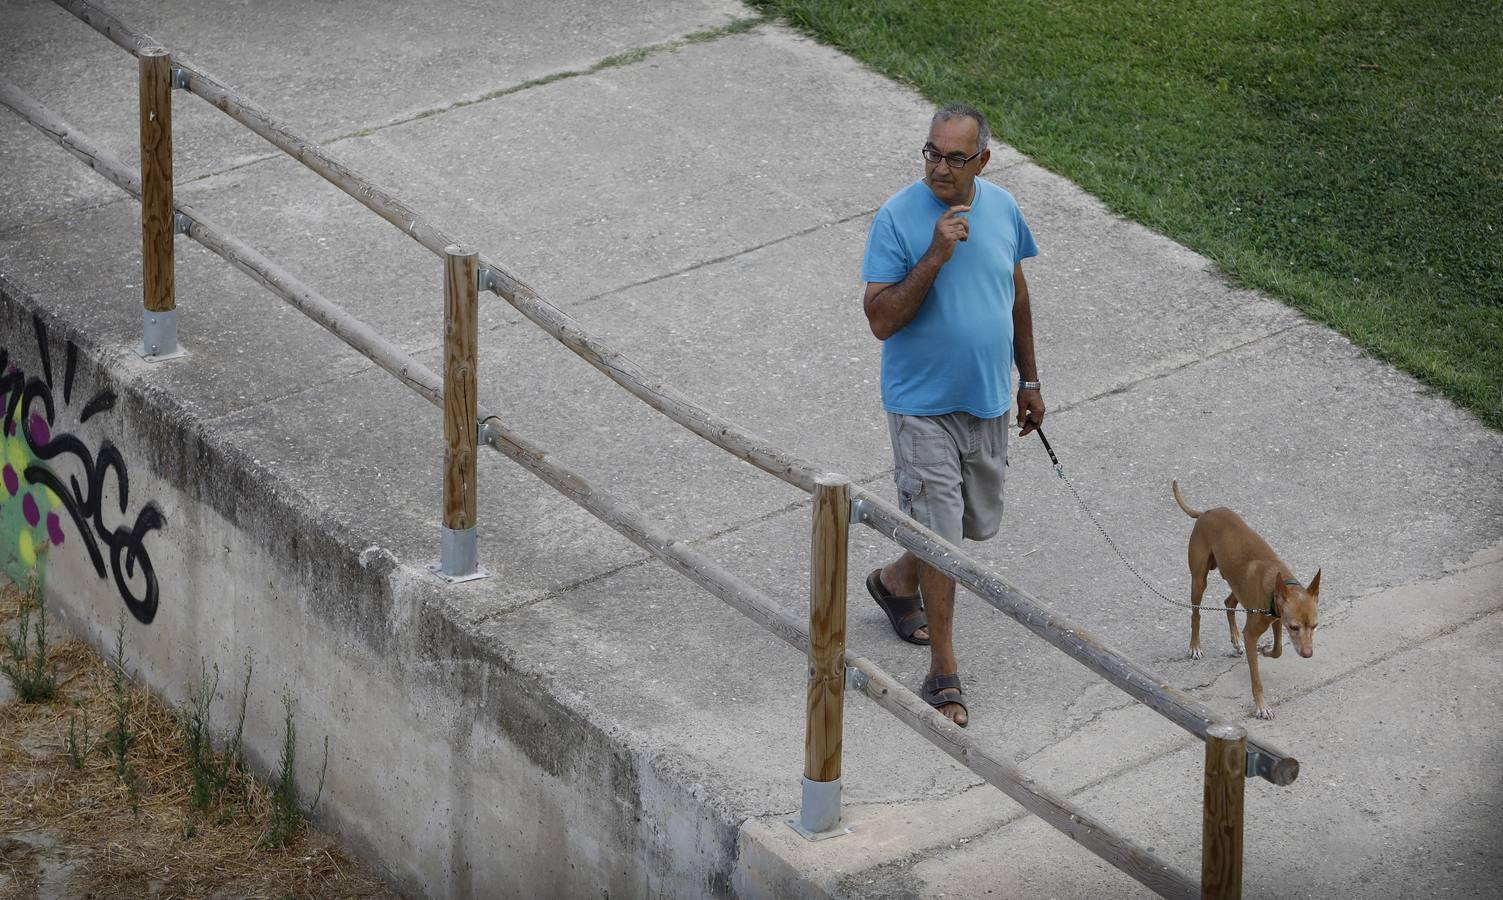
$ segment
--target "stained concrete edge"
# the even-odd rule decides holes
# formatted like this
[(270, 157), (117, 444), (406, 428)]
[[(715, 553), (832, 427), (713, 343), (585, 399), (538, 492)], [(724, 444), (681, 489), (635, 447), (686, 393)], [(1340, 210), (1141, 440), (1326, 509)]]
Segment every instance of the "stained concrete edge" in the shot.
[[(85, 477), (63, 506), (83, 508), (103, 498), (105, 446), (149, 465), (127, 475), (123, 463), (114, 470), (121, 503), (139, 524), (150, 508), (161, 521), (155, 568), (138, 540), (122, 551), (135, 563), (133, 576), (95, 569), (73, 540), (50, 553), (46, 581), (49, 606), (69, 630), (106, 654), (123, 626), (128, 667), (140, 682), (169, 702), (183, 702), (205, 662), (219, 667), (237, 685), (249, 663), (253, 676), (244, 731), (245, 758), (262, 778), (275, 773), (282, 742), (282, 695), (293, 697), (299, 734), (314, 743), (329, 736), (328, 780), (315, 820), (413, 896), (480, 895), (503, 878), (563, 897), (608, 888), (617, 895), (724, 896), (735, 890), (740, 821), (682, 777), (672, 753), (654, 752), (550, 689), (547, 673), (516, 666), (502, 645), (473, 627), (477, 609), (460, 594), (442, 592), (437, 579), (361, 542), (331, 515), (301, 506), (301, 494), (140, 377), (126, 350), (92, 344), (84, 332), (52, 315), (14, 279), (0, 275), (0, 341), (35, 397), (65, 387), (73, 401), (48, 410), (53, 448), (72, 438), (88, 459), (73, 467), (63, 454), (48, 461), (65, 482), (71, 468)], [(317, 748), (304, 745), (295, 772), (305, 794), (319, 777)], [(82, 423), (70, 419), (86, 397), (114, 396), (113, 408)], [(221, 694), (214, 711), (219, 722), (229, 721), (238, 698)], [(124, 617), (117, 594), (135, 593), (137, 618)], [(181, 579), (143, 582), (141, 576), (157, 569), (178, 571)], [(176, 605), (185, 612), (144, 627), (158, 609)], [(93, 513), (107, 530), (115, 524), (101, 502)]]

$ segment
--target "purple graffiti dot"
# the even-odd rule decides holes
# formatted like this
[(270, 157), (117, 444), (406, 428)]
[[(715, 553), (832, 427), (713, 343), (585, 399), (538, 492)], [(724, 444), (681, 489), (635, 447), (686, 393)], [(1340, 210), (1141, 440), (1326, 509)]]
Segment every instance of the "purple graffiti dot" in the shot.
[(15, 471), (11, 465), (5, 464), (3, 472), (3, 478), (6, 489), (11, 495), (15, 494), (19, 486), (18, 477)]
[(49, 513), (47, 517), (47, 528), (49, 540), (52, 545), (61, 545), (64, 541), (65, 536), (62, 528), (60, 519), (56, 513)]
[(28, 524), (35, 527), (40, 519), (40, 512), (34, 497), (31, 493), (26, 493), (23, 499), (23, 513)]
[(33, 413), (30, 422), (30, 432), (33, 445), (40, 447), (46, 445), (50, 439), (50, 427), (44, 418), (38, 413)]

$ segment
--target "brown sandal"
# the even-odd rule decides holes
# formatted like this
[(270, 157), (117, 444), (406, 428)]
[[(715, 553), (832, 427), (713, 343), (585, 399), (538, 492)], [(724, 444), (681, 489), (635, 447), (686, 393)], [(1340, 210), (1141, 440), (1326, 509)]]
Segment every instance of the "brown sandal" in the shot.
[[(958, 705), (966, 714), (968, 723), (968, 710), (963, 700), (963, 691), (958, 673), (930, 676), (922, 682), (920, 696), (925, 702), (938, 709), (948, 704)], [(966, 727), (966, 723), (957, 723), (959, 727)]]
[(881, 568), (872, 571), (866, 579), (866, 586), (870, 594), (887, 616), (895, 633), (903, 640), (916, 645), (929, 645), (929, 638), (914, 638), (915, 631), (927, 627), (927, 619), (920, 597), (900, 597), (887, 590), (880, 580)]

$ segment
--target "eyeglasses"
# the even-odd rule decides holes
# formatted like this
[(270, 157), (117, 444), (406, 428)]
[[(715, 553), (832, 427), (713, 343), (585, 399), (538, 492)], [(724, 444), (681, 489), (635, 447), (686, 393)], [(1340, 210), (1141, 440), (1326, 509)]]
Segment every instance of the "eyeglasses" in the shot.
[(978, 157), (984, 152), (984, 148), (969, 156), (964, 156), (958, 153), (943, 154), (932, 144), (926, 144), (921, 151), (924, 159), (931, 164), (937, 164), (943, 160), (954, 171), (962, 168)]

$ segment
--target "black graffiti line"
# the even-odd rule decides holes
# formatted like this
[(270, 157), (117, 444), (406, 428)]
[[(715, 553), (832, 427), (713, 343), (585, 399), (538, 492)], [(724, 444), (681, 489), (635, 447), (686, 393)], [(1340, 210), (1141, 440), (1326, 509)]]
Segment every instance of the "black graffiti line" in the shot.
[(80, 424), (85, 423), (95, 415), (113, 409), (116, 403), (117, 398), (114, 393), (106, 391), (92, 398), (85, 406), (80, 416)]
[(64, 386), (64, 406), (70, 405), (77, 361), (77, 346), (70, 340), (67, 344)]
[[(6, 396), (6, 406), (5, 423), (15, 418), (22, 401), (22, 393), (26, 380), (24, 374), (18, 370), (0, 375), (0, 391)], [(0, 353), (0, 368), (3, 368), (8, 360), (8, 355)], [(5, 436), (0, 432), (0, 437)]]
[[(158, 607), (159, 588), (149, 555), (144, 546), (146, 535), (165, 526), (165, 518), (155, 504), (149, 504), (141, 510), (132, 528), (122, 526), (110, 530), (102, 523), (102, 513), (96, 510), (92, 515), (93, 523), (88, 522), (89, 514), (79, 508), (78, 498), (66, 491), (51, 470), (38, 466), (28, 466), (25, 474), (28, 482), (43, 485), (56, 493), (74, 521), (88, 549), (97, 574), (101, 578), (107, 577), (104, 562), (93, 533), (110, 548), (110, 571), (123, 600), (133, 616), (144, 624), (152, 623)], [(140, 597), (130, 587), (138, 561), (145, 584), (145, 591)], [(125, 556), (123, 573), (121, 563), (122, 552)]]
[[(165, 518), (155, 504), (147, 504), (141, 511), (133, 528), (128, 531), (123, 527), (117, 529), (109, 542), (111, 547), (111, 568), (119, 591), (129, 610), (144, 624), (150, 624), (154, 619), (158, 605), (158, 586), (153, 566), (144, 546), (145, 535), (164, 526)], [(146, 592), (143, 597), (137, 598), (129, 587), (138, 558)], [(122, 548), (126, 551), (125, 572), (122, 577), (120, 562)]]
[[(68, 510), (78, 528), (78, 535), (83, 539), (100, 578), (104, 577), (104, 559), (95, 540), (95, 530), (90, 525), (90, 519), (102, 520), (98, 497), (92, 492), (95, 485), (95, 460), (86, 445), (71, 434), (59, 434), (45, 446), (46, 455), (37, 454), (44, 460), (53, 460), (63, 454), (71, 454), (78, 458), (89, 482), (89, 491), (79, 486), (77, 476), (69, 476), (68, 486), (48, 466), (27, 466), (24, 475), (28, 484), (41, 484), (50, 489)], [(108, 533), (100, 522), (101, 539)]]
[[(91, 456), (85, 443), (68, 433), (62, 431), (55, 438), (50, 434), (55, 415), (50, 389), (33, 377), (25, 386), (21, 411), (21, 421), (28, 424), (32, 414), (32, 403), (41, 400), (45, 411), (44, 419), (50, 431), (47, 444), (37, 445), (29, 427), (23, 428), (27, 445), (38, 458), (49, 460), (69, 451), (78, 457), (89, 477), (90, 485), (89, 493), (82, 500), (85, 510), (91, 515), (97, 512), (102, 504), (102, 477), (105, 470), (112, 468), (116, 469), (120, 511), (125, 514), (128, 504), (129, 482), (123, 457), (109, 441), (101, 442), (98, 458)], [(52, 449), (61, 442), (63, 450)]]
[(106, 575), (105, 563), (87, 517), (80, 508), (77, 500), (61, 483), (51, 471), (42, 466), (27, 466), (24, 474), (28, 483), (41, 484), (55, 493), (73, 520), (89, 554), (98, 575), (102, 578)]
[[(50, 488), (63, 502), (78, 528), (99, 577), (105, 577), (104, 561), (94, 536), (111, 548), (111, 569), (117, 588), (131, 613), (140, 621), (150, 625), (158, 605), (158, 586), (144, 541), (147, 534), (164, 526), (165, 518), (154, 504), (148, 504), (137, 516), (135, 527), (110, 529), (104, 523), (103, 500), (106, 475), (113, 469), (121, 514), (125, 514), (129, 504), (129, 477), (123, 454), (109, 441), (102, 442), (96, 458), (79, 438), (65, 432), (50, 435), (46, 444), (37, 445), (29, 427), (22, 427), (26, 442), (38, 459), (49, 462), (69, 453), (77, 459), (86, 476), (87, 490), (81, 487), (76, 476), (71, 476), (67, 488), (48, 467), (28, 466), (24, 474), (28, 483), (41, 483)], [(30, 423), (33, 402), (41, 401), (50, 432), (55, 416), (50, 386), (32, 377), (21, 392), (21, 422)], [(139, 559), (146, 585), (145, 597), (136, 597), (129, 584)], [(121, 550), (126, 550), (124, 574), (120, 564)]]
[(33, 319), (34, 331), (36, 336), (46, 384), (50, 391), (53, 383), (53, 376), (46, 327), (40, 316), (34, 315)]
[[(123, 454), (107, 441), (101, 444), (97, 458), (76, 436), (65, 432), (55, 433), (54, 381), (46, 328), (40, 316), (32, 316), (45, 378), (28, 378), (18, 369), (8, 372), (9, 351), (0, 347), (0, 391), (6, 396), (4, 423), (15, 423), (33, 454), (42, 461), (54, 460), (66, 454), (74, 456), (82, 466), (87, 487), (73, 474), (66, 487), (48, 466), (28, 465), (22, 475), (29, 484), (43, 484), (60, 500), (72, 519), (100, 578), (107, 577), (98, 541), (110, 546), (110, 572), (127, 607), (138, 620), (150, 624), (157, 612), (159, 587), (144, 539), (167, 524), (165, 517), (155, 503), (148, 503), (137, 515), (133, 526), (110, 529), (104, 523), (103, 499), (107, 477), (113, 469), (122, 516), (129, 506), (129, 477)], [(115, 407), (116, 394), (105, 390), (86, 403), (81, 422)], [(30, 425), (33, 403), (40, 399), (49, 433), (48, 442), (38, 446)], [(64, 390), (65, 405), (70, 405), (77, 358), (77, 345), (68, 340)], [(138, 598), (130, 585), (139, 565), (145, 593)]]

